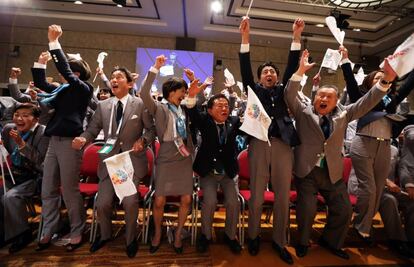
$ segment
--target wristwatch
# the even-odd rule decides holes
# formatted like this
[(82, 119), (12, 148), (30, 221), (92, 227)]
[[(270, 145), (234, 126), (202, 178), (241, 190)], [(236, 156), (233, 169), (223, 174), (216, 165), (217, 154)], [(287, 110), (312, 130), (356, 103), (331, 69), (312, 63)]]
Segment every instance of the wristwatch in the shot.
[(382, 85), (387, 86), (391, 84), (393, 82), (391, 81), (387, 81), (383, 79), (380, 79), (381, 86)]

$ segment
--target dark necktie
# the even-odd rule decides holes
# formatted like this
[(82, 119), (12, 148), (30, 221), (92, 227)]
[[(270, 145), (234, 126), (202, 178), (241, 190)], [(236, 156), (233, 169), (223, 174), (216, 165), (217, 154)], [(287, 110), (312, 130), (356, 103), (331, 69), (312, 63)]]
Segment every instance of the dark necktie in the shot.
[(121, 101), (118, 101), (117, 105), (116, 118), (117, 125), (118, 127), (122, 118), (123, 112), (123, 105)]
[(217, 125), (219, 128), (219, 141), (220, 145), (223, 145), (225, 142), (225, 137), (224, 124), (217, 124)]
[(320, 126), (324, 135), (325, 139), (328, 139), (330, 135), (330, 124), (329, 119), (325, 116), (323, 116), (322, 119), (322, 124)]

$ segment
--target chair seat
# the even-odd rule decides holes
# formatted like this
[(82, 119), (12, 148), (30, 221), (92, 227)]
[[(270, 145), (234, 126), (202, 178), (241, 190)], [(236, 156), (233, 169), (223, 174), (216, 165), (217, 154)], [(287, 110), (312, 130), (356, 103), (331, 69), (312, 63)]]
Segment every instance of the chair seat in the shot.
[(144, 185), (139, 185), (137, 189), (138, 189), (140, 199), (144, 198), (149, 191), (149, 187), (148, 187)]
[(349, 198), (352, 206), (355, 206), (357, 202), (357, 196), (352, 194), (349, 194)]
[(82, 195), (91, 196), (95, 195), (98, 191), (98, 184), (96, 183), (79, 183), (79, 188), (80, 192)]

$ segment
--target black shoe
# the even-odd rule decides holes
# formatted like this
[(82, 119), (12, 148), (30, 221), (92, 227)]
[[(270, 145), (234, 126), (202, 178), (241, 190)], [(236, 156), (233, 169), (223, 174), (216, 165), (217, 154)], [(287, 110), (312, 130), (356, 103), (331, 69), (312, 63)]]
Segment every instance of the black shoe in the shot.
[(326, 248), (328, 250), (333, 254), (343, 259), (344, 259), (348, 260), (350, 257), (345, 250), (341, 249), (337, 249), (330, 246), (326, 240), (322, 238), (320, 238), (318, 242), (318, 244), (322, 247)]
[(97, 238), (92, 244), (89, 250), (92, 254), (93, 253), (105, 246), (108, 241), (107, 239), (105, 240), (103, 240), (99, 238)]
[(181, 247), (176, 247), (173, 245), (174, 250), (176, 254), (182, 254), (183, 252), (183, 245), (179, 246)]
[(149, 253), (152, 254), (154, 254), (159, 248), (161, 244), (161, 240), (160, 243), (158, 245), (154, 246), (153, 247), (152, 242), (149, 249)]
[(75, 244), (69, 243), (66, 245), (66, 252), (72, 252), (74, 251), (83, 245), (83, 241), (81, 240), (80, 242)]
[(361, 240), (369, 247), (373, 247), (375, 246), (375, 242), (373, 238), (371, 237), (373, 236), (363, 236), (356, 228), (352, 228), (354, 229), (354, 231), (360, 240)]
[(400, 255), (407, 258), (414, 258), (414, 251), (406, 244), (408, 243), (398, 240), (389, 240), (389, 247)]
[(26, 246), (32, 242), (32, 234), (31, 230), (28, 230), (19, 235), (9, 248), (9, 253), (12, 254), (17, 252), (21, 250), (26, 247)]
[(208, 238), (203, 234), (201, 234), (196, 243), (196, 248), (197, 252), (201, 253), (205, 253), (208, 249), (210, 241), (210, 240), (206, 239)]
[(132, 258), (136, 256), (138, 248), (138, 244), (136, 239), (135, 239), (128, 245), (127, 245), (126, 249), (126, 253), (129, 258)]
[(291, 255), (288, 250), (284, 247), (283, 248), (273, 241), (272, 242), (272, 248), (278, 253), (280, 258), (285, 262), (290, 265), (292, 265), (293, 264), (293, 260)]
[(249, 239), (248, 244), (248, 250), (250, 254), (250, 255), (254, 256), (257, 255), (260, 249), (260, 237), (258, 236), (254, 239)]
[(309, 246), (301, 245), (299, 244), (295, 246), (296, 255), (299, 257), (303, 257), (307, 255), (308, 249)]
[(225, 243), (229, 246), (230, 250), (235, 254), (239, 254), (240, 253), (242, 248), (241, 247), (239, 243), (236, 239), (231, 239), (226, 235), (228, 234), (224, 234), (224, 239)]
[(44, 250), (50, 247), (51, 243), (51, 241), (50, 241), (46, 243), (38, 243), (36, 249), (35, 247), (35, 251), (39, 252)]

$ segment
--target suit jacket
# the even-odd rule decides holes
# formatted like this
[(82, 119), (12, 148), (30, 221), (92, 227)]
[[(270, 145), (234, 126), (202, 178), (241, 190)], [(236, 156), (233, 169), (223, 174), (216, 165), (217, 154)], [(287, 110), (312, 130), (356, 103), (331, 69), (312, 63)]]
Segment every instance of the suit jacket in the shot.
[(297, 146), (300, 142), (291, 118), (288, 113), (286, 104), (284, 100), (284, 88), (288, 80), (296, 70), (298, 65), (300, 54), (300, 50), (291, 50), (289, 53), (287, 68), (284, 74), (283, 79), (281, 84), (277, 84), (273, 89), (266, 89), (259, 84), (254, 82), (250, 59), (250, 53), (239, 53), (240, 67), (243, 85), (244, 89), (247, 95), (247, 86), (250, 86), (260, 100), (266, 111), (272, 120), (269, 130), (269, 136), (276, 135), (275, 137), (280, 137), (283, 142), (291, 146)]
[(321, 154), (324, 153), (327, 162), (330, 180), (333, 184), (342, 179), (343, 164), (342, 159), (342, 154), (343, 142), (348, 123), (353, 120), (358, 119), (374, 107), (386, 93), (377, 88), (376, 85), (363, 97), (355, 103), (347, 106), (337, 105), (330, 115), (333, 123), (332, 132), (326, 141), (319, 123), (319, 115), (315, 113), (314, 109), (312, 104), (306, 104), (299, 101), (298, 92), (300, 89), (300, 81), (294, 81), (290, 80), (285, 90), (285, 97), (289, 107), (296, 120), (296, 126), (301, 142), (301, 144), (294, 149), (295, 160), (294, 165), (294, 172), (297, 177), (302, 178), (307, 176), (315, 166)]
[(404, 138), (405, 138), (401, 152), (400, 160), (398, 165), (399, 171), (400, 183), (403, 188), (408, 184), (411, 184), (411, 186), (414, 186), (414, 153), (413, 155), (414, 148), (414, 144), (412, 140), (407, 140), (408, 135), (414, 136), (414, 125), (410, 125), (404, 129)]
[[(12, 169), (17, 169), (12, 172), (15, 173), (21, 173), (26, 172), (31, 174), (27, 176), (23, 175), (19, 177), (19, 175), (14, 175), (14, 177), (16, 184), (20, 184), (30, 179), (34, 179), (41, 178), (43, 171), (43, 162), (45, 157), (49, 142), (49, 137), (44, 135), (45, 127), (44, 125), (38, 124), (37, 126), (25, 142), (26, 144), (23, 148), (19, 150), (22, 158), (22, 163), (20, 167), (12, 166)], [(11, 129), (13, 129), (17, 126), (13, 123), (9, 123), (3, 128), (2, 135), (3, 143), (7, 151), (11, 154), (17, 145), (16, 144), (13, 139), (11, 139), (9, 134)]]
[[(155, 102), (150, 93), (151, 87), (154, 81), (157, 74), (153, 72), (149, 71), (145, 79), (141, 88), (140, 93), (142, 99), (144, 103), (150, 114), (154, 117), (155, 121), (156, 134), (162, 144), (163, 141), (163, 137), (167, 129), (167, 125), (169, 121), (170, 111), (166, 105), (159, 102)], [(184, 105), (180, 105), (186, 115), (186, 121), (187, 141), (186, 146), (190, 153), (194, 153), (194, 145), (192, 139), (191, 133), (191, 129), (192, 125), (188, 118), (188, 113), (187, 109)]]
[(210, 172), (214, 169), (216, 160), (221, 160), (224, 166), (224, 170), (228, 177), (232, 178), (236, 176), (238, 172), (237, 152), (236, 135), (238, 134), (240, 125), (241, 125), (239, 117), (233, 116), (229, 116), (225, 123), (226, 133), (226, 142), (222, 147), (219, 142), (219, 137), (216, 124), (213, 119), (208, 113), (199, 111), (196, 106), (187, 110), (191, 121), (195, 129), (200, 131), (202, 139), (201, 145), (197, 153), (192, 169), (202, 177), (206, 176)]
[[(71, 70), (66, 57), (61, 49), (53, 49), (55, 50), (50, 50), (53, 60), (59, 72), (65, 79), (69, 85), (67, 89), (58, 93), (54, 102), (55, 111), (46, 128), (45, 134), (51, 136), (72, 137), (79, 136), (83, 131), (83, 121), (85, 117), (88, 104), (93, 92), (93, 87), (88, 83), (79, 79)], [(49, 93), (53, 91), (56, 87), (46, 81), (45, 69), (37, 68), (32, 68), (32, 72), (35, 86)]]
[[(98, 175), (100, 179), (104, 179), (108, 177), (108, 173), (103, 160), (120, 152), (130, 150), (135, 142), (142, 136), (145, 140), (145, 144), (150, 144), (154, 138), (154, 130), (152, 117), (150, 116), (145, 108), (141, 99), (133, 96), (128, 95), (128, 98), (123, 116), (120, 131), (117, 140), (111, 152), (105, 155), (100, 153), (100, 161), (98, 169)], [(85, 132), (80, 135), (86, 138), (87, 142), (92, 142), (98, 135), (102, 129), (104, 133), (104, 140), (108, 139), (108, 135), (110, 122), (112, 119), (112, 136), (115, 136), (117, 128), (116, 124), (115, 115), (111, 118), (111, 110), (117, 98), (112, 97), (99, 103), (96, 110)], [(134, 176), (138, 179), (144, 177), (147, 173), (147, 163), (146, 152), (144, 148), (144, 151), (137, 153), (131, 152), (130, 154), (134, 169)], [(116, 108), (114, 107), (114, 114), (116, 114)]]

